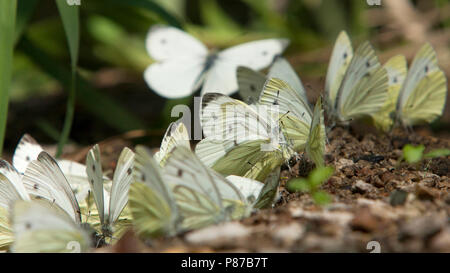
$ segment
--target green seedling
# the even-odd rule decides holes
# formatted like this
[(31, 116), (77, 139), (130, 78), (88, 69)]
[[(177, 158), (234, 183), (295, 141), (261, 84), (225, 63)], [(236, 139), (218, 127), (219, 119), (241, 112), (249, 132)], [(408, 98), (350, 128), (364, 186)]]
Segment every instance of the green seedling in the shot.
[(414, 146), (410, 144), (406, 144), (403, 148), (403, 154), (399, 161), (399, 165), (402, 161), (406, 161), (407, 163), (416, 165), (416, 166), (425, 159), (431, 159), (439, 157), (443, 157), (450, 156), (450, 149), (445, 148), (439, 149), (435, 149), (425, 154), (423, 153), (425, 149), (425, 146), (421, 144), (416, 146)]
[(327, 204), (331, 202), (331, 196), (327, 193), (321, 190), (320, 189), (321, 185), (325, 182), (332, 176), (334, 172), (334, 168), (329, 166), (327, 167), (321, 167), (317, 168), (310, 172), (307, 178), (296, 178), (288, 181), (286, 187), (289, 192), (302, 192), (309, 193), (312, 197), (315, 203), (322, 206)]

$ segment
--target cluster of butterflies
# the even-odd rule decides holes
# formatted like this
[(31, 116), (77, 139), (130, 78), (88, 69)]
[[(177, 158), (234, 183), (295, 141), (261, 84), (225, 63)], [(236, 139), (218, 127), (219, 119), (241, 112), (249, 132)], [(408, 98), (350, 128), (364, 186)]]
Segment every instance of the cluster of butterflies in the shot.
[[(205, 46), (183, 31), (170, 27), (157, 26), (150, 30), (146, 44), (151, 56), (160, 62), (151, 65), (145, 72), (145, 78), (152, 89), (160, 94), (171, 98), (187, 96), (203, 85), (200, 118), (204, 137), (192, 151), (189, 131), (180, 120), (171, 124), (167, 130), (158, 153), (154, 153), (142, 146), (137, 146), (134, 153), (126, 147), (119, 156), (112, 180), (103, 172), (99, 146), (95, 145), (87, 154), (86, 165), (67, 160), (56, 160), (28, 135), (23, 136), (14, 153), (12, 165), (4, 160), (0, 160), (0, 248), (18, 252), (54, 252), (87, 251), (92, 247), (115, 242), (131, 226), (141, 237), (170, 236), (224, 221), (242, 219), (258, 209), (271, 207), (278, 198), (279, 177), (282, 165), (305, 155), (318, 166), (323, 166), (326, 141), (325, 110), (331, 124), (346, 124), (355, 119), (371, 117), (378, 128), (387, 131), (398, 122), (408, 127), (421, 122), (430, 122), (442, 113), (447, 91), (445, 74), (438, 68), (435, 51), (427, 43), (417, 54), (408, 73), (405, 58), (397, 55), (382, 66), (370, 44), (366, 41), (354, 51), (345, 31), (338, 36), (331, 58), (326, 79), (324, 100), (319, 98), (313, 108), (309, 103), (302, 82), (288, 62), (280, 56), (289, 42), (284, 39), (271, 39), (247, 43), (216, 53), (209, 54)], [(228, 96), (238, 89), (243, 101)], [(267, 75), (256, 71), (271, 65)]]

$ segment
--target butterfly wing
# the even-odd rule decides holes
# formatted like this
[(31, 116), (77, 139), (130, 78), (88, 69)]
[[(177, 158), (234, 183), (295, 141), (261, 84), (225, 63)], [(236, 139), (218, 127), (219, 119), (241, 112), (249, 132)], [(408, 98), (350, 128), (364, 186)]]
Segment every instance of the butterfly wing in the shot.
[(21, 138), (14, 152), (13, 159), (12, 157), (13, 166), (22, 174), (24, 173), (29, 163), (37, 158), (40, 152), (43, 151), (42, 147), (38, 144), (34, 138), (27, 134), (24, 134)]
[(88, 250), (90, 245), (90, 240), (88, 235), (64, 213), (55, 209), (49, 204), (34, 201), (32, 202), (19, 201), (14, 204), (12, 219), (15, 240), (11, 250), (14, 252), (37, 252), (42, 253), (71, 252), (84, 252)]
[(272, 106), (277, 106), (281, 115), (287, 114), (291, 114), (295, 115), (298, 119), (303, 120), (307, 123), (311, 123), (312, 113), (311, 109), (307, 100), (305, 100), (304, 90), (303, 88), (299, 91), (293, 89), (290, 84), (283, 80), (278, 78), (270, 78), (266, 83), (263, 91), (260, 98), (260, 103), (265, 105)]
[(0, 250), (7, 250), (10, 245), (14, 242), (14, 236), (11, 224), (10, 225), (9, 214), (9, 209), (8, 209), (4, 207), (0, 206)]
[(172, 155), (168, 160), (165, 170), (165, 177), (173, 189), (174, 195), (183, 217), (183, 227), (190, 229), (196, 228), (213, 223), (217, 223), (225, 220), (233, 214), (235, 206), (228, 206), (222, 201), (225, 199), (230, 200), (234, 203), (245, 204), (245, 200), (239, 190), (224, 178), (207, 167), (189, 150), (184, 147), (176, 147)]
[(393, 122), (392, 114), (394, 113), (399, 95), (400, 90), (406, 77), (407, 71), (407, 65), (406, 58), (402, 55), (396, 55), (387, 61), (384, 65), (389, 78), (388, 97), (382, 108), (376, 113), (372, 115), (373, 120), (376, 127), (380, 130), (386, 132), (392, 128)]
[(427, 123), (431, 122), (439, 116), (442, 115), (446, 99), (447, 89), (447, 81), (444, 72), (440, 70), (435, 71), (430, 73), (419, 82), (415, 88), (416, 90), (409, 97), (401, 111), (401, 119), (403, 124), (409, 126), (422, 123)]
[(182, 146), (186, 147), (190, 149), (190, 139), (188, 131), (185, 125), (179, 119), (179, 121), (171, 123), (166, 131), (161, 144), (160, 149), (154, 156), (155, 160), (162, 166), (164, 166), (166, 161), (174, 147), (178, 146)]
[(57, 163), (49, 154), (44, 151), (39, 154), (38, 158), (30, 163), (27, 168), (23, 177), (23, 183), (28, 193), (36, 199), (45, 199), (52, 203), (54, 203), (66, 212), (76, 223), (80, 223), (81, 221), (80, 209), (76, 198), (71, 188), (69, 183), (62, 172)]
[(107, 212), (107, 208), (105, 208), (105, 201), (103, 181), (103, 174), (100, 155), (100, 150), (98, 144), (95, 144), (89, 151), (86, 158), (86, 171), (94, 198), (95, 203), (97, 208), (102, 226), (105, 222), (105, 215)]
[(431, 122), (437, 117), (442, 114), (446, 99), (447, 87), (445, 74), (439, 69), (436, 54), (430, 43), (426, 43), (419, 51), (416, 55), (400, 92), (397, 108), (400, 119), (404, 125), (412, 125), (423, 122)]
[(178, 59), (170, 59), (163, 62), (151, 64), (144, 72), (144, 78), (149, 87), (159, 95), (171, 99), (180, 98), (185, 97), (193, 93), (200, 85), (203, 79), (205, 66), (205, 59), (189, 57), (182, 57)]
[(7, 162), (3, 160), (0, 160), (0, 249), (6, 248), (13, 243), (14, 239), (12, 229), (9, 219), (9, 212), (10, 206), (14, 204), (15, 201), (20, 200), (30, 200), (29, 196), (24, 187), (21, 180), (21, 176), (16, 169)]
[(236, 73), (239, 90), (239, 96), (243, 99), (245, 103), (250, 104), (257, 102), (266, 80), (266, 76), (262, 73), (243, 66), (239, 66)]
[(325, 91), (326, 103), (330, 110), (335, 108), (336, 98), (340, 86), (343, 80), (348, 67), (353, 57), (353, 49), (349, 38), (346, 32), (342, 31), (339, 35), (335, 43), (330, 60), (328, 67), (325, 84)]
[(236, 77), (236, 71), (239, 66), (244, 66), (256, 70), (262, 69), (270, 65), (273, 61), (274, 57), (282, 53), (289, 43), (287, 39), (268, 39), (264, 40), (254, 41), (232, 47), (221, 52), (219, 52), (210, 69), (202, 89), (202, 94), (213, 92), (217, 92), (228, 95), (232, 94), (238, 90), (238, 83)]
[(252, 204), (251, 205), (255, 203), (264, 185), (263, 183), (255, 180), (239, 176), (234, 175), (230, 175), (225, 178), (229, 181), (239, 190), (244, 197), (248, 204)]
[(310, 128), (310, 132), (308, 138), (306, 146), (306, 151), (307, 155), (311, 158), (317, 167), (321, 167), (325, 165), (324, 160), (324, 156), (326, 137), (324, 121), (323, 115), (322, 102), (321, 98), (319, 98), (316, 104), (313, 117)]
[(264, 181), (264, 186), (261, 190), (259, 195), (256, 200), (253, 207), (259, 209), (263, 208), (267, 208), (272, 207), (275, 201), (277, 201), (279, 197), (279, 193), (280, 175), (281, 167), (279, 166), (274, 168), (272, 172), (267, 175)]
[(297, 152), (303, 151), (306, 144), (310, 129), (310, 125), (312, 117), (312, 112), (308, 102), (304, 100), (303, 92), (298, 92), (292, 89), (290, 85), (283, 80), (276, 78), (272, 78), (266, 82), (260, 98), (260, 104), (277, 106), (280, 113), (279, 123), (284, 133), (287, 145)]
[(154, 159), (149, 151), (143, 146), (137, 146), (134, 167), (134, 179), (136, 182), (131, 184), (129, 199), (130, 209), (137, 228), (138, 232), (148, 237), (154, 236), (160, 234), (173, 235), (178, 232), (178, 223), (180, 220), (177, 207), (171, 191), (163, 180), (162, 174), (162, 170)]
[(22, 182), (22, 178), (20, 173), (12, 166), (6, 161), (0, 159), (0, 206), (4, 207), (4, 208), (8, 209), (8, 207), (13, 201), (21, 199), (24, 200), (30, 200), (29, 195), (24, 186)]
[(282, 80), (288, 84), (291, 88), (291, 89), (297, 93), (296, 96), (300, 96), (302, 102), (307, 104), (308, 100), (307, 97), (306, 92), (301, 81), (296, 72), (286, 59), (282, 57), (277, 57), (274, 62), (269, 71), (267, 78), (269, 79), (273, 78), (277, 78)]
[(128, 201), (128, 194), (130, 185), (132, 181), (133, 176), (132, 172), (134, 163), (134, 159), (135, 155), (129, 148), (124, 148), (121, 153), (118, 160), (117, 166), (115, 170), (113, 179), (112, 183), (110, 199), (109, 208), (109, 222), (111, 225), (116, 222), (122, 212)]
[(350, 63), (338, 92), (337, 99), (337, 113), (338, 121), (343, 122), (347, 122), (351, 120), (375, 113), (382, 107), (386, 100), (388, 87), (388, 76), (385, 68), (381, 67), (375, 52), (368, 41), (358, 47)]
[(167, 26), (156, 25), (149, 30), (146, 41), (146, 47), (150, 56), (158, 62), (149, 66), (144, 73), (144, 78), (149, 86), (160, 95), (169, 98), (175, 98), (184, 97), (191, 94), (198, 87), (202, 80), (202, 75), (205, 70), (206, 59), (208, 52), (207, 48), (199, 41), (185, 32), (176, 28)]
[(90, 186), (86, 172), (86, 166), (77, 162), (69, 160), (62, 159), (57, 161), (60, 168), (66, 177), (70, 185), (76, 196), (77, 200), (81, 201), (82, 200), (86, 199), (87, 196), (90, 189)]

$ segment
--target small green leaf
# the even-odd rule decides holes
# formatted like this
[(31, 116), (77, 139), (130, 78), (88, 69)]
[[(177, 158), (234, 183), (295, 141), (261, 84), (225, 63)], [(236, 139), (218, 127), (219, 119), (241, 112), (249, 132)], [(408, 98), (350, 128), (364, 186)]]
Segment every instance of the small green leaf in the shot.
[(443, 148), (441, 149), (437, 149), (433, 150), (428, 153), (424, 155), (424, 157), (429, 158), (443, 157), (450, 156), (450, 149)]
[(325, 167), (320, 167), (315, 169), (309, 174), (308, 179), (310, 183), (310, 187), (316, 189), (314, 188), (318, 188), (321, 184), (325, 182), (332, 176), (334, 172), (334, 168), (329, 166)]
[(303, 178), (296, 178), (298, 179), (293, 179), (287, 182), (287, 183), (286, 187), (289, 192), (308, 192), (310, 191), (310, 187), (308, 182), (309, 181)]
[(325, 205), (331, 202), (331, 196), (327, 193), (323, 191), (317, 191), (313, 193), (312, 192), (312, 196), (315, 203), (321, 206)]
[(424, 149), (425, 149), (424, 145), (420, 144), (422, 145), (415, 146), (408, 144), (406, 144), (403, 148), (403, 156), (405, 160), (409, 163), (415, 163), (419, 162), (422, 158)]

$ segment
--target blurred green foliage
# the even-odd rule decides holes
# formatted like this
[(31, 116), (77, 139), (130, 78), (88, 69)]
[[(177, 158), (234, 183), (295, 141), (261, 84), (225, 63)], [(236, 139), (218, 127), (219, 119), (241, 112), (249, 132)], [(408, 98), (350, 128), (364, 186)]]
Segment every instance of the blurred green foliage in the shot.
[[(82, 0), (79, 7), (80, 21), (79, 31), (80, 41), (77, 80), (77, 104), (96, 120), (106, 124), (118, 133), (134, 129), (164, 129), (171, 120), (166, 117), (168, 107), (173, 103), (169, 102), (164, 111), (159, 114), (159, 118), (154, 120), (144, 120), (133, 108), (126, 105), (106, 88), (100, 88), (94, 84), (99, 72), (110, 69), (118, 70), (135, 82), (133, 86), (143, 90), (148, 90), (142, 78), (143, 71), (152, 62), (145, 49), (145, 37), (150, 26), (157, 23), (167, 24), (182, 28), (193, 34), (210, 47), (221, 48), (251, 40), (273, 37), (285, 37), (290, 39), (291, 43), (286, 53), (288, 56), (310, 51), (331, 44), (341, 30), (346, 29), (356, 41), (365, 39), (378, 30), (368, 27), (364, 12), (370, 8), (365, 1), (354, 0), (192, 0)], [(71, 52), (67, 46), (65, 33), (55, 1), (41, 0), (19, 1), (16, 25), (16, 48), (14, 60), (13, 80), (10, 93), (12, 101), (17, 102), (38, 96), (46, 96), (64, 91), (69, 95), (71, 74), (70, 70)], [(324, 75), (326, 67), (322, 64), (309, 65), (301, 71), (311, 75)], [(448, 1), (440, 0), (435, 2), (436, 7), (446, 5)], [(148, 100), (155, 99), (155, 95), (148, 91)], [(62, 124), (52, 124), (56, 128), (62, 128)], [(163, 104), (166, 99), (158, 98)], [(148, 111), (157, 111), (149, 107)]]

